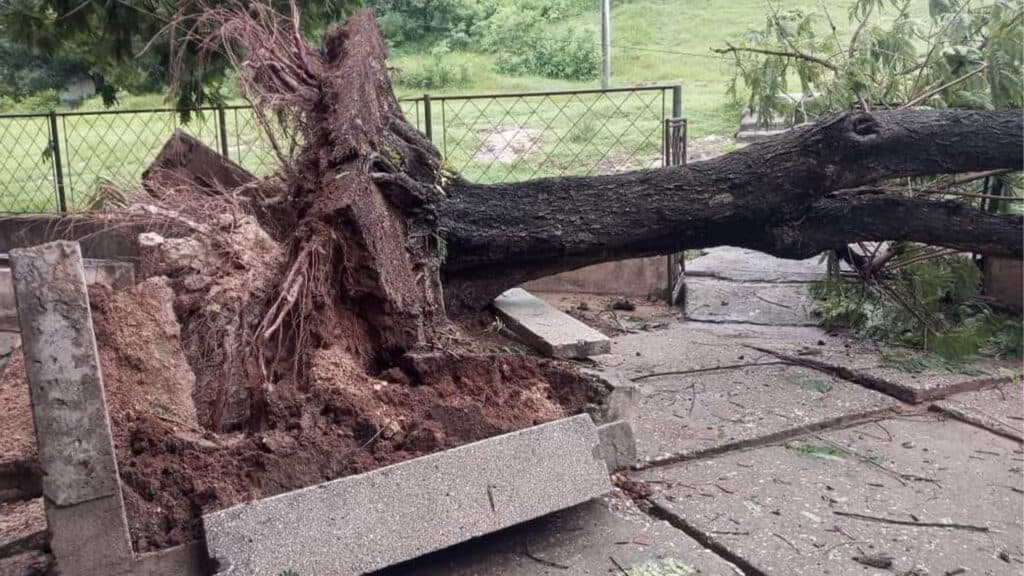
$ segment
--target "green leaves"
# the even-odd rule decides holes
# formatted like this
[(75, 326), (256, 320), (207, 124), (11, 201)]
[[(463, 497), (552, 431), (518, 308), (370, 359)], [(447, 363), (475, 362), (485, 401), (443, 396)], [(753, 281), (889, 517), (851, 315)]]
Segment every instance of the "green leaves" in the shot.
[(841, 462), (845, 462), (849, 454), (841, 449), (827, 445), (818, 445), (807, 443), (793, 443), (785, 446), (786, 450), (799, 456), (804, 458), (830, 461)]

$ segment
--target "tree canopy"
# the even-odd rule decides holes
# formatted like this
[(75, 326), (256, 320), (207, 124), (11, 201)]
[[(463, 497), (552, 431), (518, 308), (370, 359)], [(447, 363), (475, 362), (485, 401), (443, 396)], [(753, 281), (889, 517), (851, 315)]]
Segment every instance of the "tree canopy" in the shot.
[[(196, 17), (206, 9), (220, 5), (240, 6), (246, 4), (238, 0), (120, 0), (101, 2), (70, 0), (9, 0), (0, 5), (0, 37), (9, 42), (9, 47), (0, 43), (0, 49), (27, 49), (32, 51), (26, 56), (73, 63), (93, 76), (105, 104), (114, 103), (119, 88), (135, 91), (158, 91), (169, 85), (172, 47), (197, 23)], [(182, 66), (175, 98), (177, 107), (187, 108), (221, 101), (222, 89), (228, 67), (224, 59), (204, 59), (202, 66)], [(318, 37), (329, 24), (342, 21), (350, 12), (361, 4), (360, 0), (302, 0), (298, 3), (303, 18), (302, 29), (311, 38)], [(275, 0), (272, 4), (275, 9), (287, 13), (291, 7), (287, 1)], [(195, 54), (197, 48), (186, 44), (180, 48), (187, 54)]]

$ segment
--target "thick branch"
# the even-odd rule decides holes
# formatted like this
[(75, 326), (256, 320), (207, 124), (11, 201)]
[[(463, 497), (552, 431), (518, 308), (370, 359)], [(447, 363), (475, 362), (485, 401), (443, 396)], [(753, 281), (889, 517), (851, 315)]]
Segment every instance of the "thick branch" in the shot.
[[(727, 244), (750, 247), (785, 255), (802, 254), (813, 248), (834, 247), (853, 240), (907, 238), (945, 245), (948, 236), (953, 247), (998, 253), (1015, 253), (1007, 244), (1020, 244), (1020, 220), (1001, 216), (991, 221), (967, 207), (955, 221), (969, 230), (960, 232), (928, 225), (955, 216), (943, 203), (906, 203), (930, 210), (936, 217), (926, 220), (916, 217), (896, 222), (872, 211), (904, 206), (898, 200), (872, 199), (845, 205), (821, 200), (827, 193), (891, 178), (1021, 167), (1024, 162), (1024, 127), (1019, 110), (977, 112), (906, 110), (874, 113), (845, 113), (716, 159), (683, 167), (586, 178), (558, 178), (495, 186), (456, 183), (438, 210), (440, 225), (447, 230), (449, 252), (444, 270), (448, 294), (464, 292), (466, 301), (482, 301), (496, 291), (524, 280), (601, 261), (677, 252), (682, 249)], [(841, 210), (864, 206), (829, 243), (826, 228), (817, 228), (810, 222), (817, 218), (840, 219)], [(808, 249), (797, 240), (802, 226), (809, 226)], [(909, 224), (903, 236), (895, 225)], [(989, 238), (974, 236), (992, 232), (1000, 234)], [(1015, 226), (1016, 236), (1005, 235)]]
[(790, 51), (775, 50), (769, 49), (746, 47), (736, 47), (729, 44), (727, 48), (720, 49), (712, 48), (713, 52), (720, 54), (746, 52), (808, 61), (824, 67), (834, 72), (838, 70), (837, 66), (831, 62), (822, 58), (794, 49)]

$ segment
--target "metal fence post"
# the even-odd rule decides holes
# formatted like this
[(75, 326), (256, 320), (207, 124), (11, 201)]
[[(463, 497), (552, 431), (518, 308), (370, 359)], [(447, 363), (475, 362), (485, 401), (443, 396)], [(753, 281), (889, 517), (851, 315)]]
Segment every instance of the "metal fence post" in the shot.
[(62, 164), (57, 117), (57, 113), (51, 109), (49, 116), (50, 124), (50, 135), (51, 157), (54, 167), (54, 174), (57, 191), (58, 209), (61, 213), (67, 213), (66, 195)]
[[(675, 85), (672, 90), (673, 94), (672, 99), (672, 116), (673, 120), (677, 121), (681, 119), (683, 114), (682, 105), (682, 85)], [(673, 149), (672, 165), (680, 165), (684, 163), (678, 146), (674, 146)], [(680, 129), (678, 122), (674, 122), (672, 138), (673, 144), (678, 143), (680, 135)]]
[(221, 147), (221, 153), (225, 158), (229, 158), (229, 152), (226, 122), (226, 116), (224, 104), (220, 103), (218, 106), (217, 111), (219, 127), (219, 135)]
[(432, 127), (431, 99), (429, 94), (424, 94), (423, 100), (424, 102), (424, 125), (426, 137), (433, 142)]

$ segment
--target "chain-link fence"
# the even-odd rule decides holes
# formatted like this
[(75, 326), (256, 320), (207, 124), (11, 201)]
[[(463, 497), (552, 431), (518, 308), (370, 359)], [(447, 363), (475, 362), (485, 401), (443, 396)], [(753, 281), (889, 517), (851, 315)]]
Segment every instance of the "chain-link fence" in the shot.
[[(461, 96), (427, 96), (401, 101), (406, 117), (437, 144), (449, 166), (474, 182), (495, 183), (551, 176), (609, 173), (679, 163), (679, 128), (665, 120), (681, 116), (681, 87), (660, 85), (634, 88)], [(180, 112), (172, 109), (72, 112), (0, 116), (0, 138), (5, 150), (0, 156), (0, 213), (75, 211), (90, 208), (107, 190), (137, 187), (142, 173), (174, 130), (181, 128), (259, 176), (271, 173), (278, 163), (250, 108), (234, 106), (196, 110), (188, 123), (182, 123)], [(665, 156), (670, 148), (678, 151)]]

